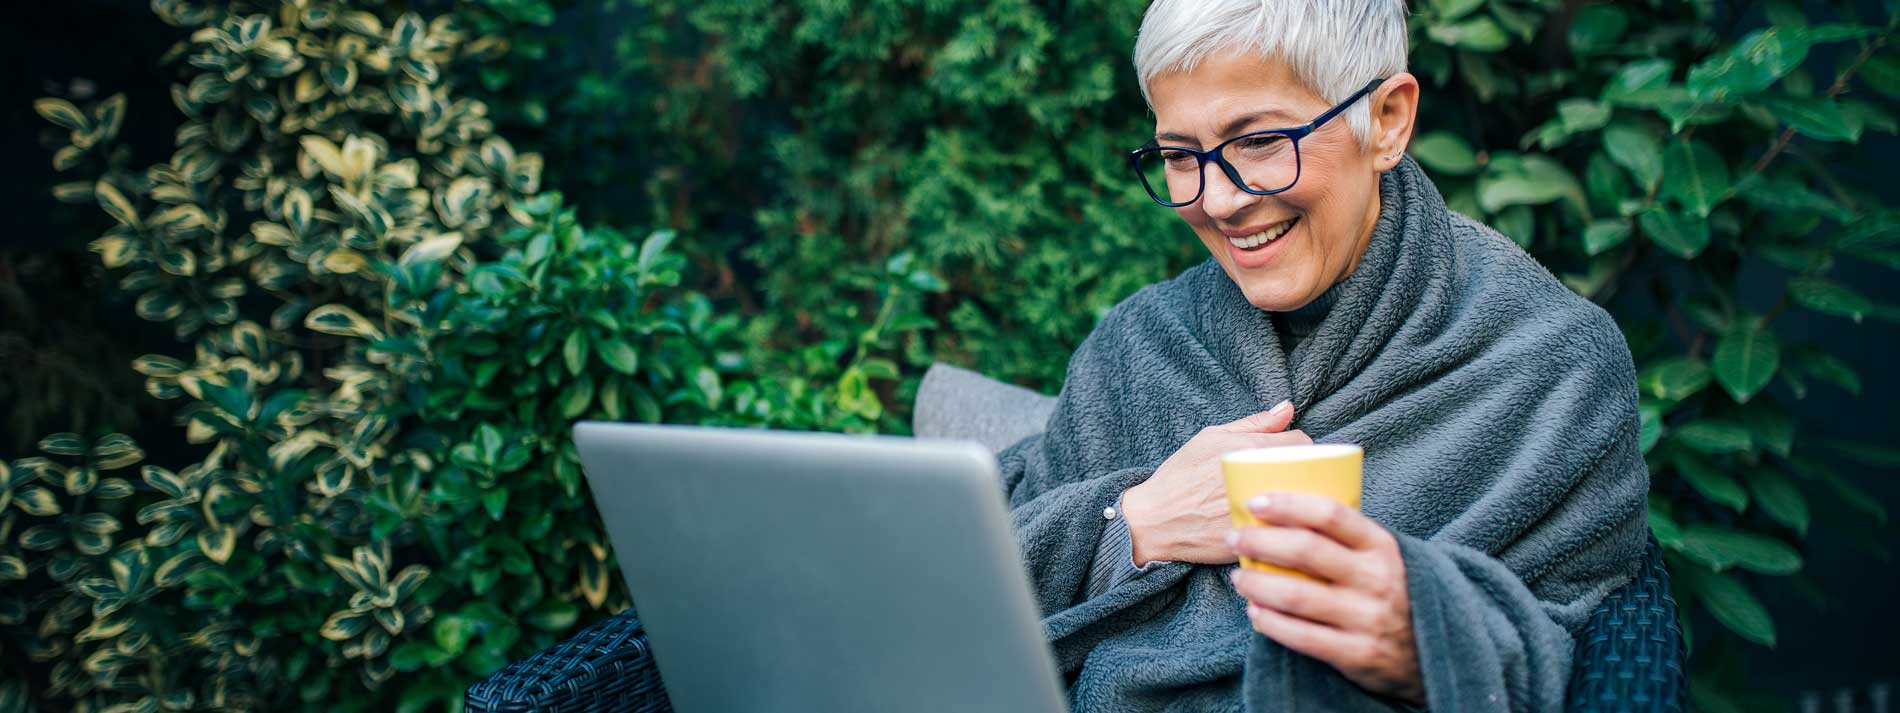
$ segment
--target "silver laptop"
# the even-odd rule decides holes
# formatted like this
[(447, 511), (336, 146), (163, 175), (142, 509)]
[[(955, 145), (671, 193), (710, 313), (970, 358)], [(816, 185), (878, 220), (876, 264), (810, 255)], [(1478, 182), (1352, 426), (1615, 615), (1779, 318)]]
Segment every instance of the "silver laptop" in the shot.
[(586, 422), (574, 429), (579, 454), (671, 701), (680, 713), (724, 713), (744, 711), (1058, 713), (1065, 710), (1062, 689), (1016, 547), (992, 456), (978, 444), (882, 437)]

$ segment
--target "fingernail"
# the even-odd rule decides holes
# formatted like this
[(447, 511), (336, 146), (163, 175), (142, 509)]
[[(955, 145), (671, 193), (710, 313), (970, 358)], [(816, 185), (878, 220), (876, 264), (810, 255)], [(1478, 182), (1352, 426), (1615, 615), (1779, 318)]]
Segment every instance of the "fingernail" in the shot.
[(1270, 409), (1269, 414), (1276, 415), (1283, 413), (1292, 408), (1291, 400), (1283, 400)]
[(1258, 511), (1267, 509), (1271, 504), (1270, 498), (1264, 495), (1258, 495), (1251, 498), (1247, 501), (1247, 505), (1250, 510)]
[(1225, 536), (1226, 544), (1231, 548), (1237, 546), (1239, 535), (1237, 531), (1230, 531)]
[(1247, 614), (1250, 618), (1258, 615), (1260, 611), (1260, 607), (1256, 604), (1250, 602), (1246, 608)]

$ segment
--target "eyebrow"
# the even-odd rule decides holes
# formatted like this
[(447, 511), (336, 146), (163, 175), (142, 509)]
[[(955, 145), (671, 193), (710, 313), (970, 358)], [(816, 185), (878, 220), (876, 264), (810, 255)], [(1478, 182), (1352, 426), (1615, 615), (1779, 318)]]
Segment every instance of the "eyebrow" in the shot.
[[(1237, 134), (1241, 129), (1262, 119), (1278, 117), (1283, 120), (1291, 122), (1290, 116), (1278, 110), (1268, 110), (1241, 115), (1234, 118), (1221, 127), (1216, 136), (1229, 137)], [(1198, 138), (1174, 132), (1163, 132), (1155, 135), (1156, 142), (1199, 143)]]

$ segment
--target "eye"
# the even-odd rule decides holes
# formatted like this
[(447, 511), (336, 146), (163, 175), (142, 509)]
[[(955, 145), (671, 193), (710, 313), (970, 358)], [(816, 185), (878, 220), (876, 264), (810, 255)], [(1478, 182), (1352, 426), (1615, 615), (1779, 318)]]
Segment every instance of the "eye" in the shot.
[(1258, 153), (1270, 151), (1278, 148), (1284, 142), (1281, 136), (1275, 135), (1260, 135), (1262, 136), (1246, 137), (1242, 138), (1234, 144), (1234, 149), (1245, 152)]
[(1193, 164), (1197, 162), (1196, 156), (1188, 152), (1180, 150), (1164, 150), (1160, 152), (1164, 161), (1174, 166)]

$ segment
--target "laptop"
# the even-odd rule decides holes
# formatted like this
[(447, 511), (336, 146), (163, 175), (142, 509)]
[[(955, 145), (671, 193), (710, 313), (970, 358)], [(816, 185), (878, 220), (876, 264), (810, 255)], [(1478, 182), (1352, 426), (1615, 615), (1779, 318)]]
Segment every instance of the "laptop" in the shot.
[(670, 699), (679, 713), (732, 713), (744, 711), (1061, 713), (1064, 694), (1016, 546), (992, 455), (978, 444), (888, 437), (657, 425), (584, 422), (574, 428), (579, 455)]

